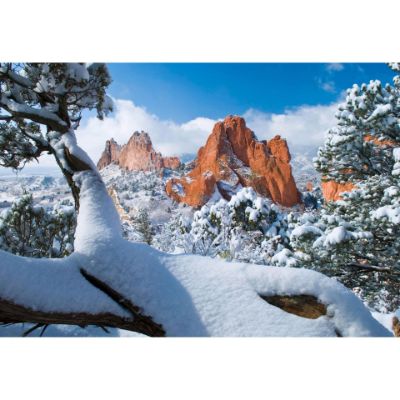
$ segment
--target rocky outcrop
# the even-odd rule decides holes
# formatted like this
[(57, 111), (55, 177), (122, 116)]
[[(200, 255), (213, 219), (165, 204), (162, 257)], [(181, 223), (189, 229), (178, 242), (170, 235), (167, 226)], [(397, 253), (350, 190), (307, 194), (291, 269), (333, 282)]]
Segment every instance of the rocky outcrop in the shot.
[(238, 116), (228, 116), (224, 121), (216, 123), (204, 147), (199, 149), (193, 170), (181, 179), (174, 178), (168, 181), (166, 185), (167, 194), (175, 200), (197, 208), (207, 202), (216, 191), (227, 200), (239, 187), (252, 186), (260, 195), (271, 198), (275, 202), (284, 206), (292, 206), (301, 202), (300, 195), (293, 178), (290, 163), (291, 158), (286, 141), (278, 135), (268, 141), (258, 141), (253, 132), (247, 127), (244, 119)]
[(341, 183), (334, 181), (330, 180), (332, 181), (325, 181), (321, 182), (321, 187), (324, 199), (327, 201), (336, 201), (342, 199), (342, 194), (346, 192), (349, 192), (353, 190), (355, 186), (352, 182)]
[(148, 133), (141, 131), (143, 132), (134, 132), (127, 144), (120, 146), (112, 139), (107, 141), (106, 144), (105, 149), (97, 164), (98, 169), (101, 169), (112, 163), (120, 166), (120, 168), (131, 171), (161, 171), (164, 169), (178, 169), (181, 164), (178, 157), (163, 157), (160, 153), (155, 151)]
[(179, 168), (181, 165), (181, 163), (179, 157), (163, 157), (163, 167), (169, 169), (175, 170)]
[(108, 165), (113, 164), (113, 163), (118, 164), (119, 155), (121, 150), (121, 146), (117, 144), (117, 143), (112, 137), (111, 139), (106, 141), (105, 149), (102, 154), (97, 164), (97, 166), (99, 170), (104, 168)]

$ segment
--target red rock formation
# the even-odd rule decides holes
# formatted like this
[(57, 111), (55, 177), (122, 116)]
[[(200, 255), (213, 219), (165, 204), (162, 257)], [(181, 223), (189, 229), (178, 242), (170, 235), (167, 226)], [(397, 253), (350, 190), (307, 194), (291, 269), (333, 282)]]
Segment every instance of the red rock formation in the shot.
[(194, 207), (199, 207), (206, 203), (216, 189), (224, 198), (230, 198), (231, 194), (241, 186), (251, 186), (260, 194), (270, 198), (275, 202), (285, 206), (293, 206), (301, 201), (291, 170), (290, 161), (290, 155), (286, 141), (277, 136), (269, 141), (258, 141), (253, 132), (247, 127), (243, 118), (236, 116), (229, 116), (222, 122), (216, 123), (211, 134), (208, 138), (205, 146), (199, 149), (194, 169), (186, 176), (180, 179), (173, 178), (166, 183), (166, 191), (168, 195), (178, 202), (183, 202)]
[(353, 183), (349, 182), (343, 183), (339, 183), (335, 181), (325, 181), (321, 182), (321, 187), (324, 199), (328, 201), (336, 201), (341, 199), (344, 192), (349, 192), (353, 190), (355, 186)]
[(150, 138), (148, 134), (144, 132), (134, 132), (126, 145), (120, 146), (112, 139), (106, 142), (106, 147), (97, 165), (98, 169), (101, 169), (112, 163), (119, 165), (122, 168), (131, 171), (161, 171), (165, 168), (170, 169), (175, 169), (179, 168), (181, 164), (178, 157), (162, 157), (161, 153), (155, 151)]
[(179, 157), (163, 157), (163, 167), (169, 169), (175, 170), (179, 168), (181, 164)]
[(112, 139), (106, 141), (105, 149), (102, 154), (97, 164), (97, 166), (99, 170), (105, 167), (110, 164), (114, 163), (118, 164), (118, 161), (120, 153), (121, 148), (113, 138), (110, 138)]

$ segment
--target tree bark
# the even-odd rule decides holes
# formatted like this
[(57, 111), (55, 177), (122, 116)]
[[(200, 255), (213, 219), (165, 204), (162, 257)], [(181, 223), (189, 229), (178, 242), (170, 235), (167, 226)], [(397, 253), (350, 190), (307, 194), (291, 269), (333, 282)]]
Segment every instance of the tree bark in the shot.
[(131, 314), (131, 317), (125, 318), (108, 312), (92, 314), (88, 312), (69, 313), (61, 311), (55, 312), (47, 312), (33, 309), (27, 306), (18, 304), (8, 300), (0, 298), (0, 320), (2, 324), (19, 323), (32, 323), (45, 325), (56, 324), (60, 324), (77, 325), (83, 327), (89, 325), (94, 325), (112, 327), (141, 333), (148, 336), (155, 337), (161, 337), (165, 336), (165, 332), (161, 325), (153, 321), (151, 317), (143, 314), (141, 309), (109, 286), (105, 283), (81, 269), (82, 279), (85, 279)]
[(289, 313), (305, 318), (316, 319), (327, 314), (327, 309), (325, 305), (320, 302), (315, 296), (309, 295), (298, 295), (288, 296), (284, 295), (266, 296), (261, 295), (260, 297), (264, 300), (270, 304), (275, 306)]
[(59, 324), (76, 325), (82, 327), (90, 325), (104, 326), (123, 329), (144, 334), (148, 336), (158, 337), (165, 336), (165, 331), (156, 327), (152, 328), (151, 325), (146, 326), (142, 322), (135, 319), (127, 319), (108, 313), (93, 314), (85, 313), (71, 313), (55, 312), (49, 313), (30, 309), (30, 308), (15, 304), (4, 299), (0, 299), (0, 320), (2, 324), (27, 323), (31, 323), (47, 325), (54, 324)]

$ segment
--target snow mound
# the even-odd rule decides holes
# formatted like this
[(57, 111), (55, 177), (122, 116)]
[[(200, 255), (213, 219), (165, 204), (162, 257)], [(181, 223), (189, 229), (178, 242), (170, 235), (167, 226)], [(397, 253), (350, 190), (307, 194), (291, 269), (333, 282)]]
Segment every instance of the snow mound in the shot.
[[(337, 336), (337, 332), (344, 336), (391, 336), (390, 332), (375, 320), (364, 305), (352, 292), (336, 281), (314, 271), (282, 267), (270, 267), (228, 262), (195, 255), (173, 255), (160, 252), (145, 244), (128, 242), (122, 238), (118, 215), (99, 174), (87, 171), (76, 174), (81, 193), (81, 203), (76, 234), (75, 252), (67, 258), (60, 260), (36, 260), (19, 257), (4, 252), (0, 252), (0, 293), (16, 303), (25, 304), (38, 309), (59, 311), (112, 312), (119, 315), (125, 315), (123, 310), (106, 296), (85, 281), (79, 274), (80, 268), (106, 283), (142, 309), (164, 328), (168, 336)], [(313, 295), (327, 307), (328, 315), (313, 319), (303, 318), (286, 312), (266, 302), (260, 296), (273, 295), (296, 295), (301, 294)]]

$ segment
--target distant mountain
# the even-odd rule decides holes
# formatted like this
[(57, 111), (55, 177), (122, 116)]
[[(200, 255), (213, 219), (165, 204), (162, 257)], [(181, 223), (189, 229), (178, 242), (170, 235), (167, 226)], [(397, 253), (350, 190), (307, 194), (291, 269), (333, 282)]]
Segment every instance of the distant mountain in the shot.
[(133, 133), (127, 144), (121, 146), (113, 139), (108, 140), (106, 143), (105, 148), (97, 164), (98, 169), (100, 170), (111, 164), (115, 164), (128, 171), (161, 171), (165, 169), (177, 169), (180, 167), (181, 163), (178, 157), (163, 157), (160, 153), (155, 151), (153, 147), (152, 142), (148, 133), (142, 131)]

